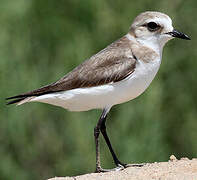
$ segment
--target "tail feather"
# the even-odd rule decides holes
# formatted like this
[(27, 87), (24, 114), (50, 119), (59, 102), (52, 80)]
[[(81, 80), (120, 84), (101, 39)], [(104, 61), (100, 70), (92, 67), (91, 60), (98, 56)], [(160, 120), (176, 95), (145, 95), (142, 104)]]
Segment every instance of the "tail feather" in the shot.
[[(11, 98), (6, 98), (6, 100), (11, 100), (12, 101), (10, 101), (5, 105), (8, 105), (18, 103), (21, 101), (23, 101), (23, 100), (27, 98), (25, 97), (19, 98), (9, 97)], [(13, 100), (10, 99), (15, 99)]]
[(35, 90), (27, 92), (28, 93), (21, 94), (14, 96), (6, 98), (9, 102), (8, 101), (7, 105), (18, 103), (16, 104), (19, 105), (29, 101), (33, 98), (39, 96), (50, 93), (52, 93), (60, 91), (59, 89), (55, 89), (54, 87), (55, 83), (53, 83)]
[(30, 101), (33, 97), (34, 98), (33, 96), (29, 97), (30, 96), (25, 97), (15, 96), (7, 98), (6, 99), (6, 100), (10, 100), (6, 105), (14, 104), (17, 103), (15, 104), (20, 105)]
[(19, 95), (6, 98), (6, 100), (16, 99), (25, 98), (29, 96), (27, 95), (22, 95), (24, 94), (20, 95)]

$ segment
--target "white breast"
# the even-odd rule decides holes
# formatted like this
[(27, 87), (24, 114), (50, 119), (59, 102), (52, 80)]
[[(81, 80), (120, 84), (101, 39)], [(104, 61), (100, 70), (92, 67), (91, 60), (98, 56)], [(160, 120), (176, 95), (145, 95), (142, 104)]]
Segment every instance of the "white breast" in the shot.
[(129, 76), (125, 79), (119, 82), (109, 84), (95, 87), (85, 88), (81, 88), (60, 92), (44, 95), (31, 99), (31, 101), (37, 101), (55, 105), (60, 106), (71, 111), (86, 111), (92, 109), (102, 109), (106, 107), (112, 107), (113, 105), (122, 103), (130, 100), (135, 98), (145, 91), (146, 88), (148, 87), (155, 76), (159, 68), (160, 64), (160, 59), (147, 63), (141, 62), (143, 61), (138, 60), (135, 71)]
[[(118, 84), (117, 84), (119, 91), (118, 96), (120, 97), (120, 101), (116, 104), (122, 103), (135, 98), (142, 94), (150, 84), (158, 71), (160, 64), (160, 60), (152, 62), (148, 63), (144, 63), (143, 61), (138, 61), (137, 65), (136, 66), (135, 72), (126, 79)], [(115, 84), (114, 84), (115, 86), (117, 85)]]

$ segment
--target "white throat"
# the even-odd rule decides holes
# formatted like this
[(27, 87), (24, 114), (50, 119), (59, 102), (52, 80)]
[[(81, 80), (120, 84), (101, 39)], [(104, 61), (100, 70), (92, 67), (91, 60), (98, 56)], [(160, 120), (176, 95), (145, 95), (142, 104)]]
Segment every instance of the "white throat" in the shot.
[(139, 43), (144, 45), (152, 49), (162, 57), (162, 54), (163, 46), (159, 41), (157, 37), (153, 36), (152, 37), (146, 38), (136, 38), (136, 39)]
[(144, 38), (135, 38), (131, 35), (128, 32), (127, 37), (128, 39), (137, 41), (138, 42), (143, 45), (148, 47), (149, 48), (153, 49), (156, 53), (160, 55), (160, 59), (162, 56), (162, 52), (164, 44), (165, 46), (165, 42), (163, 43), (161, 43), (158, 39), (158, 37), (154, 36), (147, 38), (148, 37)]

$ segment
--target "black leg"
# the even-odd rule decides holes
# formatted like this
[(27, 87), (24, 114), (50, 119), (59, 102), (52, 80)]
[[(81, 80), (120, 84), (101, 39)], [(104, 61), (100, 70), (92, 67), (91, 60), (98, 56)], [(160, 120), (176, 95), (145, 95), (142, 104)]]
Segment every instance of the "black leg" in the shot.
[(118, 159), (112, 147), (109, 139), (107, 135), (105, 123), (106, 121), (107, 114), (109, 110), (110, 109), (104, 109), (95, 128), (94, 129), (94, 133), (96, 149), (96, 172), (110, 171), (111, 170), (106, 170), (101, 168), (100, 157), (99, 141), (99, 137), (100, 133), (101, 132), (105, 140), (112, 155), (114, 162), (118, 168), (117, 168), (113, 170), (121, 169), (125, 167), (125, 164), (121, 163)]
[[(102, 172), (111, 171), (115, 170), (115, 171), (123, 169), (127, 167), (133, 167), (133, 166), (137, 167), (141, 167), (145, 164), (125, 164), (120, 162), (115, 153), (113, 149), (107, 134), (106, 129), (105, 123), (106, 121), (107, 114), (109, 111), (109, 109), (104, 109), (95, 128), (94, 129), (94, 133), (96, 148), (96, 172)], [(101, 168), (100, 157), (99, 141), (99, 137), (100, 133), (101, 132), (111, 153), (115, 164), (116, 164), (117, 168), (111, 170), (103, 169)]]
[(126, 167), (126, 164), (121, 163), (117, 157), (113, 149), (107, 134), (105, 123), (106, 121), (106, 117), (102, 122), (100, 129), (103, 136), (105, 140), (110, 151), (113, 158), (114, 162), (116, 166), (121, 166)]
[(94, 129), (95, 144), (96, 146), (96, 172), (101, 172), (102, 170), (100, 162), (100, 156), (99, 137), (101, 125), (102, 123), (105, 119), (108, 112), (108, 110), (104, 109), (95, 128)]

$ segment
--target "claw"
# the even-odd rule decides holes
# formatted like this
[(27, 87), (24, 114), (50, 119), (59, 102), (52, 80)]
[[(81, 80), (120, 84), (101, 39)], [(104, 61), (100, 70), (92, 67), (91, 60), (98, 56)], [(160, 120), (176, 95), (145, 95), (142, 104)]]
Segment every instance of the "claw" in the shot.
[(120, 171), (126, 168), (122, 165), (118, 164), (119, 165), (115, 168), (111, 169), (104, 169), (100, 167), (96, 168), (96, 169), (95, 173), (106, 172), (116, 171)]
[(146, 165), (146, 163), (142, 163), (140, 164), (126, 164), (126, 168), (129, 167), (142, 167)]
[(118, 164), (117, 167), (116, 167), (112, 169), (104, 169), (100, 167), (97, 167), (95, 173), (107, 172), (116, 171), (120, 171), (128, 167), (143, 167), (143, 166), (147, 164), (145, 163), (141, 163), (143, 164)]

